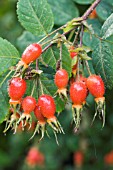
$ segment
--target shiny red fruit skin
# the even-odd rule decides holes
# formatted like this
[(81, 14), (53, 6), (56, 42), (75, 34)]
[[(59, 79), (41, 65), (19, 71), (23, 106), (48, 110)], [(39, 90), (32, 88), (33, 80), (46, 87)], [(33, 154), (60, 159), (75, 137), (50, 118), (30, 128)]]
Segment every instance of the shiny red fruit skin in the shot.
[(38, 120), (39, 121), (45, 121), (45, 119), (41, 113), (41, 110), (39, 105), (36, 105), (35, 110), (34, 108), (34, 113), (36, 117)]
[(25, 50), (22, 55), (22, 60), (25, 64), (29, 64), (34, 61), (41, 55), (42, 51), (42, 49), (40, 45), (35, 43), (30, 45), (25, 49)]
[(60, 69), (56, 72), (54, 81), (56, 85), (59, 89), (65, 88), (67, 86), (68, 82), (68, 74), (66, 70), (64, 69)]
[(85, 84), (81, 81), (76, 81), (78, 82), (75, 82), (71, 85), (70, 90), (70, 97), (73, 103), (77, 105), (81, 105), (85, 100), (87, 96), (87, 88)]
[(48, 119), (53, 117), (55, 113), (56, 109), (55, 103), (53, 98), (51, 96), (44, 94), (46, 95), (41, 95), (38, 100), (38, 104), (40, 107), (42, 115)]
[(28, 113), (32, 112), (35, 108), (36, 106), (36, 102), (35, 98), (31, 97), (32, 96), (27, 96), (27, 97), (23, 99), (22, 103), (22, 107), (24, 111), (24, 113)]
[(17, 100), (21, 99), (24, 94), (25, 94), (26, 88), (26, 84), (25, 80), (18, 77), (14, 78), (13, 78), (10, 83), (8, 89), (8, 91), (9, 95), (12, 100)]
[(103, 96), (105, 92), (104, 82), (103, 81), (101, 77), (97, 75), (92, 75), (88, 77), (87, 80), (86, 85), (87, 83), (87, 88), (88, 88), (90, 93), (95, 97), (97, 98), (102, 97), (103, 97)]

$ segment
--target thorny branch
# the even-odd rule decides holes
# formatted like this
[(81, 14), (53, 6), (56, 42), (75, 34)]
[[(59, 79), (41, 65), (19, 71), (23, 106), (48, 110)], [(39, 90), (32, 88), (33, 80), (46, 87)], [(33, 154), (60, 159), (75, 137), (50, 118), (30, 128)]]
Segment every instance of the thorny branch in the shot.
[[(81, 20), (81, 25), (82, 23), (82, 22), (88, 18), (88, 17), (97, 6), (101, 1), (102, 0), (95, 0), (95, 1), (88, 9), (83, 15), (81, 18), (80, 16)], [(52, 42), (44, 48), (42, 52), (43, 53), (55, 43), (53, 43)], [(68, 31), (63, 33), (63, 34), (60, 35), (63, 36), (69, 33), (75, 29), (76, 27), (75, 25), (75, 27)], [(53, 34), (54, 33), (55, 33), (59, 30), (65, 27), (67, 25), (65, 25), (59, 28), (55, 31), (51, 33), (50, 34), (49, 36)], [(46, 39), (45, 37), (44, 40)]]

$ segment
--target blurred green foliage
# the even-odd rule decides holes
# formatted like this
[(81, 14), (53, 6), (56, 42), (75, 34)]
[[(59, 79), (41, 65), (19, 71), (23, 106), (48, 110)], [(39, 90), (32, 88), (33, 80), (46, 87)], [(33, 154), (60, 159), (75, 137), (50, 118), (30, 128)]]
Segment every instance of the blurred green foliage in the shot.
[[(92, 95), (88, 96), (88, 105), (83, 113), (82, 125), (81, 126), (80, 131), (76, 134), (73, 133), (71, 122), (72, 119), (70, 105), (67, 105), (66, 109), (63, 111), (59, 117), (61, 123), (66, 133), (65, 135), (58, 135), (59, 145), (58, 147), (56, 143), (55, 138), (50, 130), (49, 132), (51, 137), (50, 139), (46, 137), (44, 139), (39, 145), (38, 141), (38, 134), (32, 141), (28, 141), (32, 134), (32, 132), (19, 132), (14, 136), (11, 131), (5, 136), (3, 135), (4, 123), (0, 126), (0, 170), (32, 170), (30, 169), (39, 170), (43, 169), (46, 170), (72, 170), (77, 169), (73, 159), (74, 153), (78, 150), (84, 151), (84, 161), (83, 165), (80, 170), (97, 170), (95, 169), (104, 170), (112, 170), (113, 167), (105, 164), (104, 159), (104, 155), (113, 149), (113, 135), (112, 131), (113, 125), (113, 90), (106, 90), (106, 122), (105, 126), (101, 131), (101, 125), (100, 120), (96, 119), (92, 127), (90, 127), (90, 123), (93, 117), (94, 113), (94, 104)], [(16, 10), (16, 0), (0, 0), (0, 37), (4, 38), (8, 40), (16, 46), (17, 46), (21, 53), (27, 45), (33, 42), (38, 41), (37, 37), (28, 32), (22, 33), (23, 29), (17, 19)], [(71, 0), (70, 6), (68, 12), (68, 5), (64, 5), (69, 2), (66, 0), (62, 0), (58, 3), (55, 1), (49, 0), (50, 4), (52, 5), (52, 9), (55, 17), (55, 28), (63, 24), (73, 17), (77, 17), (78, 15), (82, 15), (88, 7), (93, 1), (91, 0)], [(102, 0), (102, 1), (97, 8), (97, 19), (89, 19), (87, 23), (91, 24), (95, 32), (95, 34), (100, 35), (100, 29), (103, 23), (110, 14), (113, 13), (113, 4), (112, 0)], [(28, 167), (25, 161), (28, 150), (34, 145), (44, 154), (45, 158), (45, 164), (42, 168), (37, 166), (33, 168)], [(93, 50), (99, 39), (93, 35), (91, 40), (90, 35), (87, 31), (84, 34), (83, 44), (89, 46)], [(113, 35), (107, 39), (113, 42)], [(112, 44), (110, 42), (109, 45), (113, 53)], [(75, 9), (75, 11), (71, 11), (71, 5), (73, 6), (72, 9)], [(61, 6), (59, 5), (61, 1)], [(56, 12), (56, 7), (58, 9)], [(60, 13), (60, 9), (61, 10), (61, 16)], [(57, 3), (56, 5), (53, 3)], [(64, 14), (67, 13), (67, 15)]]
[(20, 24), (17, 19), (16, 10), (16, 8), (17, 0), (0, 0), (0, 8), (1, 6), (0, 13), (0, 37), (4, 38), (8, 40), (12, 43), (15, 44), (16, 42), (17, 37), (21, 34), (23, 29), (20, 25)]

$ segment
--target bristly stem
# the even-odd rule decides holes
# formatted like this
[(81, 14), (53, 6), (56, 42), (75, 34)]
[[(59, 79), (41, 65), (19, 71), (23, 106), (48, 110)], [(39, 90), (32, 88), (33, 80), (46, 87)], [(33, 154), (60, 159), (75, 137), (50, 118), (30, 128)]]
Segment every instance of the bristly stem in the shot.
[[(83, 15), (81, 18), (81, 19), (86, 20), (91, 13), (101, 1), (102, 0), (96, 0), (88, 9)], [(42, 42), (47, 38), (56, 33), (60, 30), (61, 30), (66, 27), (67, 24), (64, 25), (53, 31), (41, 39), (38, 43), (41, 43)], [(82, 20), (81, 21), (82, 23)], [(69, 32), (70, 32), (70, 31), (69, 30)]]
[[(45, 47), (42, 52), (43, 53), (53, 45), (55, 43), (51, 43)], [(75, 29), (77, 27), (72, 28), (72, 29), (68, 31), (63, 33), (63, 34), (60, 35), (63, 36), (69, 33)]]
[(90, 76), (92, 74), (90, 70), (90, 69), (87, 59), (85, 62), (86, 68)]
[(41, 90), (41, 95), (45, 94), (44, 93), (41, 80), (40, 79), (39, 77), (40, 88)]
[(34, 83), (32, 88), (31, 95), (29, 96), (33, 96), (36, 84), (36, 81), (34, 79), (33, 83)]
[(36, 59), (36, 69), (38, 72), (39, 67), (38, 69), (38, 59)]
[(78, 31), (77, 31), (73, 42), (73, 46), (76, 46), (78, 41), (78, 37), (80, 33), (80, 29), (81, 31), (80, 27), (78, 27)]
[(80, 38), (80, 47), (82, 47), (82, 43), (84, 30), (84, 26), (82, 25), (81, 26)]
[(92, 12), (97, 6), (101, 1), (102, 0), (95, 0), (95, 1), (88, 9), (83, 15), (82, 17), (84, 21), (85, 20), (86, 20)]
[(50, 48), (53, 44), (54, 43), (51, 43), (45, 47), (42, 52), (43, 53)]
[(62, 43), (60, 43), (60, 67), (62, 70)]
[(80, 68), (79, 69), (80, 65), (80, 58), (78, 57), (77, 70), (77, 78), (79, 82), (80, 78), (80, 74), (79, 76), (80, 72), (79, 74)]
[(66, 25), (64, 25), (62, 26), (57, 29), (53, 31), (43, 38), (37, 43), (40, 43), (44, 41), (44, 40), (52, 35), (58, 31), (63, 29)]

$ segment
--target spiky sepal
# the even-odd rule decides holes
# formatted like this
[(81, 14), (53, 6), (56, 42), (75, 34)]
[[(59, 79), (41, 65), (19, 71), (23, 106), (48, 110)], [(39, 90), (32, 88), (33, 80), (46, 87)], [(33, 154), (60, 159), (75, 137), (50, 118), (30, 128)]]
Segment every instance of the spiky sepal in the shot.
[(32, 116), (30, 114), (26, 113), (22, 113), (22, 114), (17, 123), (19, 125), (21, 121), (22, 126), (22, 130), (24, 130), (24, 128), (28, 123), (29, 125), (28, 131), (31, 127), (32, 125)]
[(20, 117), (16, 116), (18, 115), (13, 113), (10, 117), (10, 119), (6, 120), (6, 125), (4, 130), (3, 133), (6, 133), (11, 127), (14, 131), (14, 135), (16, 133), (17, 127), (17, 122), (19, 118)]
[(58, 133), (59, 132), (64, 134), (64, 133), (63, 129), (61, 125), (55, 116), (54, 116), (51, 118), (47, 119), (47, 122), (52, 129), (56, 132)]
[(19, 118), (19, 114), (17, 112), (17, 105), (21, 103), (21, 100), (16, 100), (10, 99), (9, 102), (10, 106), (11, 106), (9, 110), (9, 112), (7, 116), (5, 121), (6, 121), (5, 129), (4, 129), (3, 133), (6, 133), (11, 127), (14, 131), (14, 135), (16, 133), (17, 127), (17, 122)]
[(72, 106), (72, 110), (73, 120), (75, 124), (75, 128), (74, 129), (76, 133), (79, 129), (80, 124), (81, 120), (81, 115), (83, 108), (83, 106), (81, 105), (77, 105), (73, 104)]
[(13, 77), (17, 77), (21, 76), (24, 72), (29, 66), (30, 65), (27, 65), (24, 61), (20, 60), (16, 66), (14, 75), (13, 76)]
[(47, 119), (48, 126), (49, 125), (52, 129), (55, 136), (56, 142), (59, 146), (59, 144), (57, 138), (57, 133), (61, 133), (65, 134), (62, 127), (60, 123), (54, 115), (52, 118)]
[(14, 110), (16, 110), (16, 106), (21, 103), (21, 98), (20, 100), (16, 100), (10, 99), (9, 102), (10, 106), (11, 105)]
[(41, 132), (41, 138), (39, 139), (39, 143), (44, 137), (45, 131), (47, 134), (46, 126), (46, 122), (44, 121), (38, 121), (36, 127), (32, 136), (29, 140), (33, 139), (37, 132), (38, 132), (39, 135)]
[(17, 70), (23, 66), (25, 69), (29, 67), (28, 66), (23, 60), (20, 60), (17, 65)]
[(64, 96), (67, 100), (67, 89), (65, 88), (62, 89), (58, 89), (56, 93), (58, 94), (61, 99), (63, 99)]
[(100, 98), (95, 98), (96, 106), (96, 111), (92, 121), (92, 125), (94, 121), (98, 113), (99, 113), (99, 117), (101, 118), (102, 116), (102, 129), (104, 127), (105, 123), (105, 97), (98, 97)]

